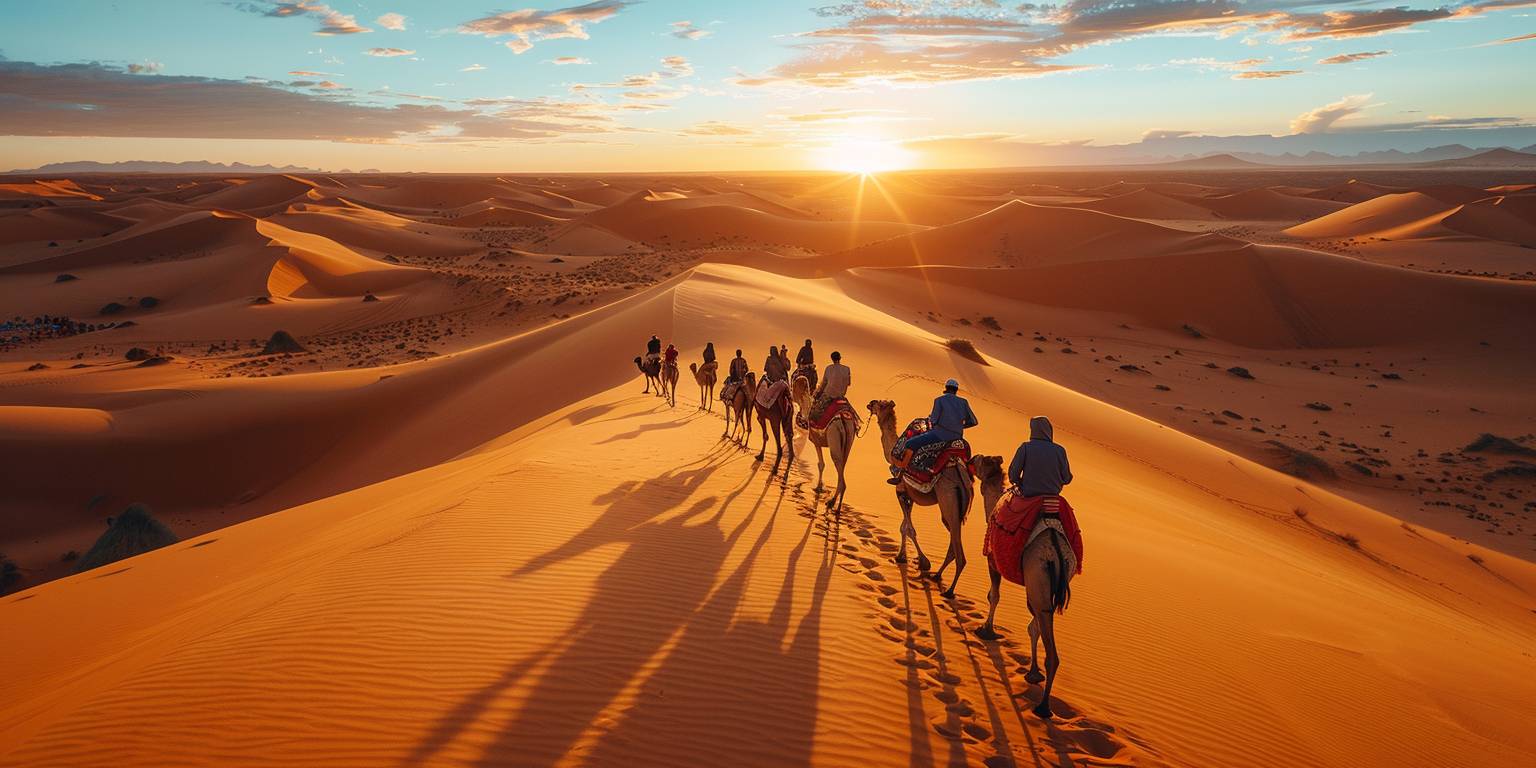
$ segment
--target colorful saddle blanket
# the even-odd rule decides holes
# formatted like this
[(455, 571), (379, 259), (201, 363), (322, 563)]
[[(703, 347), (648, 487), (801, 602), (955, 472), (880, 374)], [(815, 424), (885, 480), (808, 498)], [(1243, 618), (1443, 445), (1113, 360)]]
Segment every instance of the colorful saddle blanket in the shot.
[(989, 516), (984, 551), (994, 567), (1006, 580), (1023, 585), (1022, 557), (1029, 544), (1049, 528), (1055, 529), (1071, 545), (1062, 554), (1070, 573), (1081, 573), (1084, 551), (1083, 537), (1072, 508), (1065, 498), (1058, 496), (1023, 497), (1010, 488), (999, 500)]
[(727, 383), (720, 389), (720, 400), (726, 403), (732, 403), (738, 391), (744, 386), (744, 382), (737, 381)]
[(808, 430), (824, 431), (834, 419), (841, 419), (855, 422), (855, 426), (858, 420), (856, 413), (847, 399), (842, 397), (829, 399), (818, 411), (813, 407), (814, 418), (807, 422), (804, 414), (797, 416), (797, 425)]
[(788, 400), (788, 383), (782, 380), (777, 381), (760, 383), (757, 389), (756, 402), (761, 408), (771, 408), (778, 399)]
[[(935, 477), (953, 462), (961, 462), (970, 471), (971, 448), (964, 438), (950, 441), (941, 440), (917, 447), (904, 469), (892, 467), (893, 474), (900, 472), (905, 475), (909, 485), (924, 493), (930, 491)], [(913, 420), (895, 443), (890, 458), (892, 462), (899, 461), (906, 453), (909, 441), (918, 436), (926, 433), (932, 428), (928, 418), (919, 418)]]

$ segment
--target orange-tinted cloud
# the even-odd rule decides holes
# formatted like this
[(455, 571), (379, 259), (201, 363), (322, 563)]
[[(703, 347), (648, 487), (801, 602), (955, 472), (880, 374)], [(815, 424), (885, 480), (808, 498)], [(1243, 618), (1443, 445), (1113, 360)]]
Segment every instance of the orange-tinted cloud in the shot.
[(1379, 51), (1375, 51), (1341, 54), (1320, 59), (1317, 63), (1324, 65), (1334, 65), (1350, 63), (1379, 57), (1389, 55), (1390, 51), (1384, 50)]
[(301, 0), (294, 2), (279, 2), (268, 0), (264, 2), (243, 2), (239, 7), (245, 10), (276, 18), (304, 17), (315, 17), (321, 24), (314, 34), (328, 36), (372, 32), (369, 28), (359, 25), (355, 17), (335, 10), (325, 4), (306, 0)]
[(482, 35), (491, 38), (510, 36), (512, 40), (505, 42), (506, 47), (518, 55), (532, 48), (537, 41), (563, 38), (590, 39), (585, 26), (605, 21), (633, 2), (630, 0), (596, 0), (583, 5), (548, 11), (529, 9), (499, 13), (466, 22), (458, 27), (462, 34)]

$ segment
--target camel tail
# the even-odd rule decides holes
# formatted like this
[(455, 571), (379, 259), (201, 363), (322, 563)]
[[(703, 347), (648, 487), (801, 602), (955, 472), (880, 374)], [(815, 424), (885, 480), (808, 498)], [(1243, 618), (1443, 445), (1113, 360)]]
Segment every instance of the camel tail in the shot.
[(1070, 598), (1070, 580), (1066, 570), (1068, 566), (1061, 548), (1060, 536), (1054, 528), (1049, 528), (1047, 532), (1051, 538), (1051, 542), (1056, 556), (1047, 566), (1047, 573), (1050, 583), (1050, 591), (1055, 612), (1061, 615), (1065, 611)]

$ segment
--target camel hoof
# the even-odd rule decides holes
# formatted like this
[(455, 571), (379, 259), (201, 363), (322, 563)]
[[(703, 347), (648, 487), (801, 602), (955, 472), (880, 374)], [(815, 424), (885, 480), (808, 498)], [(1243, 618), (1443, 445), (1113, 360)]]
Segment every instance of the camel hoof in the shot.
[(919, 557), (918, 566), (919, 571), (926, 572), (931, 568), (931, 562), (925, 557)]
[(995, 641), (1003, 637), (991, 627), (984, 625), (975, 632), (976, 636), (986, 641)]
[(1031, 684), (1040, 684), (1045, 678), (1043, 674), (1037, 670), (1031, 669), (1025, 674), (1024, 679)]
[(755, 461), (759, 462), (763, 461), (765, 456), (763, 453), (759, 453), (755, 458)]
[(955, 594), (953, 588), (945, 590), (940, 593), (941, 597), (948, 599), (955, 599)]
[(905, 564), (908, 560), (904, 553), (898, 555), (893, 558), (893, 561), (897, 564)]
[(1033, 713), (1042, 720), (1050, 720), (1054, 717), (1048, 701), (1043, 701), (1031, 710)]

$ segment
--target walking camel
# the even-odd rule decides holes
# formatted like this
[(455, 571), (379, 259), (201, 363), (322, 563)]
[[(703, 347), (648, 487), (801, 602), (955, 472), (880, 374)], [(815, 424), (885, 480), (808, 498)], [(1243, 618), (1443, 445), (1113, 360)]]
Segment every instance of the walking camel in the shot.
[[(762, 433), (762, 445), (756, 459), (762, 462), (766, 452), (766, 441), (770, 428), (776, 444), (776, 459), (770, 474), (770, 478), (777, 472), (785, 457), (786, 447), (788, 462), (783, 471), (787, 480), (794, 459), (793, 432), (793, 404), (782, 397), (775, 398), (772, 404), (764, 408), (755, 396), (751, 402)], [(754, 373), (748, 372), (747, 377), (749, 387), (756, 393), (759, 387)], [(761, 387), (771, 386), (768, 381), (762, 381)]]
[(750, 374), (736, 388), (731, 399), (725, 402), (725, 414), (726, 428), (721, 437), (735, 440), (745, 447), (751, 435), (751, 421), (748, 415), (755, 397), (754, 380)]
[(651, 387), (654, 382), (656, 388), (655, 393), (658, 396), (663, 396), (660, 378), (660, 361), (647, 365), (642, 357), (636, 356), (634, 360), (635, 365), (644, 376), (646, 381), (646, 387), (643, 393), (652, 393)]
[(690, 363), (690, 371), (693, 375), (700, 389), (700, 404), (699, 409), (712, 411), (712, 406), (715, 398), (716, 376), (717, 365), (708, 362), (701, 370), (697, 363)]
[(823, 492), (824, 452), (830, 453), (837, 476), (836, 489), (825, 505), (828, 510), (840, 512), (846, 488), (845, 468), (857, 434), (857, 419), (833, 418), (824, 430), (812, 430), (808, 422), (821, 414), (812, 413), (811, 387), (807, 377), (796, 375), (792, 385), (792, 395), (807, 423), (808, 439), (816, 449), (818, 470), (816, 492)]
[[(1031, 641), (1031, 663), (1024, 680), (1032, 684), (1045, 683), (1041, 700), (1032, 710), (1041, 719), (1053, 718), (1050, 702), (1051, 692), (1059, 665), (1059, 659), (1054, 632), (1054, 615), (1064, 610), (1070, 594), (1069, 584), (1075, 569), (1069, 565), (1063, 553), (1071, 551), (1070, 544), (1055, 527), (1048, 526), (1026, 546), (1021, 556), (1027, 605), (1031, 618), (1028, 630)], [(976, 631), (979, 638), (990, 641), (1000, 637), (993, 625), (1000, 596), (1001, 575), (988, 559), (990, 586), (988, 593), (989, 611), (983, 626)], [(1001, 457), (995, 469), (979, 468), (984, 490), (988, 487), (988, 472), (995, 472), (998, 476), (996, 483), (1000, 494), (1002, 483)], [(1043, 639), (1045, 647), (1045, 676), (1041, 674), (1039, 662), (1039, 645)], [(989, 519), (998, 499), (993, 498), (988, 501)]]
[(679, 378), (679, 371), (676, 362), (665, 362), (661, 374), (661, 382), (664, 387), (663, 397), (667, 400), (670, 407), (676, 407), (676, 389)]
[[(973, 482), (969, 469), (962, 464), (951, 461), (935, 478), (932, 490), (925, 494), (904, 483), (896, 488), (897, 501), (902, 510), (901, 547), (894, 561), (905, 564), (907, 541), (911, 539), (918, 556), (918, 569), (926, 574), (931, 564), (922, 549), (911, 517), (913, 506), (938, 506), (940, 517), (950, 535), (949, 545), (943, 562), (937, 572), (927, 575), (933, 581), (941, 584), (944, 570), (953, 562), (956, 568), (952, 581), (940, 595), (953, 599), (955, 587), (966, 563), (961, 530), (974, 496)], [(879, 429), (885, 456), (889, 456), (898, 439), (895, 403), (889, 400), (872, 400), (867, 406)]]

